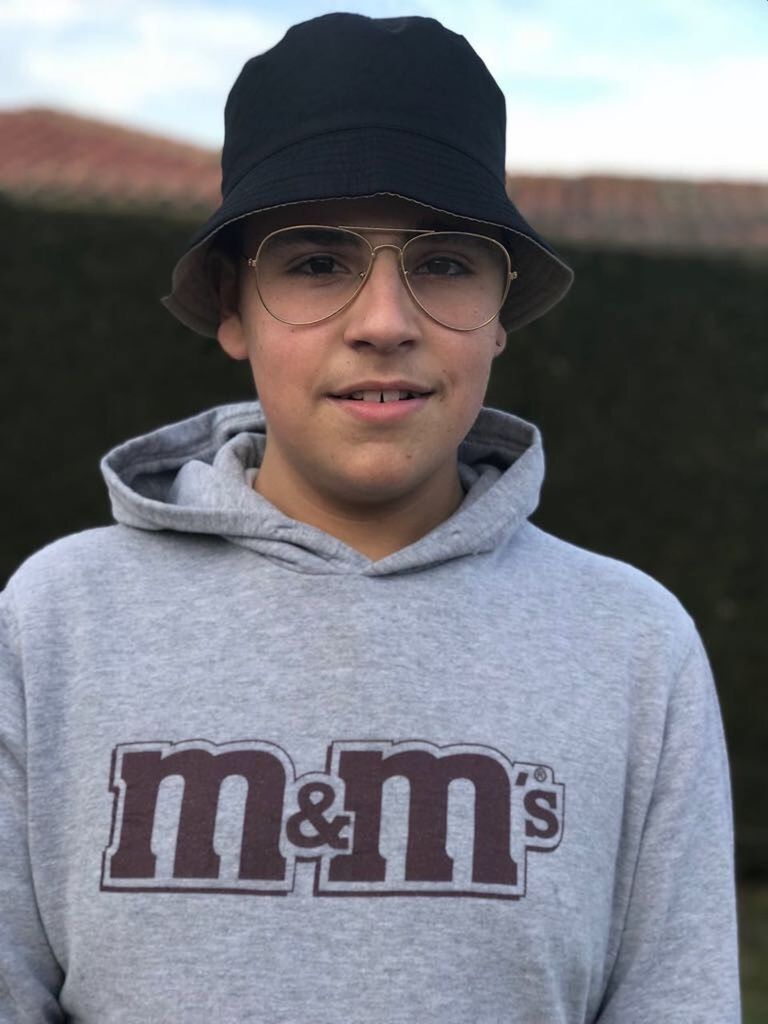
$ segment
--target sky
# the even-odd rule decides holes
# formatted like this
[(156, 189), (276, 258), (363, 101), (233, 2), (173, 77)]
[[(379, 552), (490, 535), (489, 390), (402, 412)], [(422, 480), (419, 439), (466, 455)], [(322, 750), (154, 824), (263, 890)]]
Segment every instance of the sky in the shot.
[(245, 60), (278, 42), (290, 24), (337, 9), (383, 17), (413, 14), (435, 17), (468, 39), (486, 63), (506, 96), (508, 116), (507, 166), (511, 172), (567, 174), (602, 173), (682, 178), (768, 181), (768, 142), (764, 116), (768, 91), (768, 0), (586, 0), (389, 0), (325, 3), (315, 0), (187, 0), (0, 0), (0, 109), (47, 105), (138, 127), (217, 149), (223, 138), (223, 108), (228, 90)]

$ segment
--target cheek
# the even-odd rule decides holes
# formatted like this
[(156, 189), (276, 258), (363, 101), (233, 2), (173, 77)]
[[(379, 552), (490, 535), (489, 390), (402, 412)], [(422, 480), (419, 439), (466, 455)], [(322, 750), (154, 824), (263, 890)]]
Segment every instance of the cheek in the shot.
[(495, 344), (495, 339), (490, 339), (483, 346), (479, 346), (466, 360), (463, 368), (464, 378), (465, 409), (471, 425), (484, 402), (494, 357), (498, 350)]
[(454, 383), (462, 395), (466, 397), (467, 401), (477, 400), (481, 401), (484, 396), (491, 370), (495, 348), (491, 349), (488, 344), (484, 344), (462, 349), (453, 365)]
[(255, 386), (263, 402), (268, 396), (278, 398), (292, 383), (291, 369), (298, 365), (297, 359), (292, 357), (292, 346), (288, 337), (283, 337), (282, 332), (276, 329), (274, 320), (265, 321), (263, 316), (255, 315), (251, 309), (246, 328), (248, 337), (248, 357)]
[(254, 385), (268, 423), (275, 435), (287, 436), (300, 433), (315, 410), (315, 391), (320, 374), (310, 346), (300, 344), (303, 339), (292, 339), (289, 330), (279, 331), (268, 325), (269, 329), (257, 335), (252, 335), (249, 347), (249, 359)]
[(466, 435), (472, 426), (482, 406), (485, 397), (492, 360), (492, 356), (486, 347), (473, 346), (472, 350), (462, 347), (449, 362), (445, 362), (442, 367), (445, 386), (446, 403), (442, 409), (447, 418), (443, 422), (441, 429), (446, 429), (452, 443), (458, 444)]

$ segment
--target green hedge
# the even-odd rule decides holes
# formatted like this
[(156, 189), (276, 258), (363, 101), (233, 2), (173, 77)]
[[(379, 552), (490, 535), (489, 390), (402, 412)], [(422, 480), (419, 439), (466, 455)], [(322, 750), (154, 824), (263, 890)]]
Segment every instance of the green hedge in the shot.
[[(549, 472), (536, 522), (564, 538), (633, 563), (672, 588), (697, 620), (715, 668), (731, 751), (742, 878), (766, 872), (768, 801), (761, 758), (768, 744), (765, 690), (768, 554), (765, 531), (768, 490), (768, 353), (762, 336), (768, 313), (765, 258), (562, 248), (578, 274), (571, 295), (543, 320), (510, 337), (510, 345), (495, 367), (488, 403), (516, 411), (542, 427)], [(2, 237), (0, 393), (3, 419), (2, 530), (0, 574), (4, 579), (27, 554), (56, 536), (110, 520), (96, 461), (113, 443), (217, 403), (252, 396), (247, 367), (228, 361), (213, 343), (194, 336), (175, 322), (157, 302), (168, 283), (171, 266), (195, 225), (167, 214), (48, 209), (5, 202), (0, 204)]]

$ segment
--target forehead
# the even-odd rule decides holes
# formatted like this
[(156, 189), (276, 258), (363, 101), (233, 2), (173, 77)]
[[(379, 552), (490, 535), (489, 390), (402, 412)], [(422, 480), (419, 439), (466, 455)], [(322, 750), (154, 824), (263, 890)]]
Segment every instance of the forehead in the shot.
[(304, 224), (392, 227), (406, 229), (444, 229), (472, 231), (501, 238), (501, 231), (492, 225), (459, 217), (400, 197), (383, 195), (367, 198), (338, 199), (294, 204), (254, 214), (244, 219), (243, 238), (248, 247), (255, 245), (269, 233), (283, 227)]

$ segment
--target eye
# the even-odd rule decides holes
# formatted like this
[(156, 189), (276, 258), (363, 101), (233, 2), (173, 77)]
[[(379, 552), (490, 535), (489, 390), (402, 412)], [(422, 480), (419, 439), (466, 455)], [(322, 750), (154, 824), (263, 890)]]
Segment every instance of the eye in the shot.
[(313, 277), (329, 276), (341, 273), (349, 273), (348, 269), (340, 263), (336, 256), (329, 254), (313, 254), (296, 261), (289, 269), (289, 273)]
[(462, 261), (452, 256), (439, 254), (424, 259), (416, 266), (410, 269), (409, 274), (443, 277), (464, 275), (470, 273), (469, 267)]

